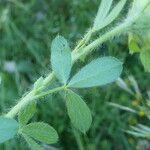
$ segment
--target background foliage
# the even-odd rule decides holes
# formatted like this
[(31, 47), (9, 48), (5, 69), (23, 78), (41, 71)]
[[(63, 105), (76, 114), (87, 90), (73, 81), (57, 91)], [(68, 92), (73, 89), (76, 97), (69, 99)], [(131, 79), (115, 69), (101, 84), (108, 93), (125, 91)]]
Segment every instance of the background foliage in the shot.
[[(50, 71), (50, 45), (52, 40), (56, 35), (60, 34), (66, 37), (72, 48), (75, 44), (77, 39), (81, 38), (90, 25), (94, 18), (98, 8), (100, 1), (96, 0), (69, 0), (37, 0), (23, 1), (19, 2), (15, 0), (0, 0), (0, 112), (6, 112), (10, 106), (14, 104), (17, 99), (29, 89), (39, 76), (45, 76)], [(79, 90), (86, 101), (92, 112), (93, 118), (92, 127), (86, 135), (82, 135), (71, 128), (66, 112), (67, 111), (61, 98), (57, 93), (44, 99), (43, 105), (38, 104), (38, 111), (33, 119), (36, 121), (42, 120), (54, 126), (60, 137), (58, 144), (51, 146), (44, 145), (48, 149), (83, 150), (83, 149), (92, 150), (108, 150), (115, 149), (120, 150), (129, 149), (134, 150), (141, 141), (134, 138), (123, 132), (123, 129), (127, 129), (129, 124), (135, 125), (138, 120), (148, 123), (148, 120), (142, 115), (134, 115), (117, 109), (113, 107), (109, 106), (107, 102), (112, 102), (119, 103), (123, 105), (131, 106), (135, 100), (135, 98), (121, 90), (115, 83), (101, 88), (95, 88)], [(145, 73), (140, 61), (138, 54), (132, 55), (128, 55), (128, 40), (126, 36), (121, 36), (111, 40), (104, 44), (84, 61), (89, 62), (95, 57), (109, 55), (117, 57), (124, 61), (124, 70), (122, 76), (125, 80), (131, 73), (135, 78), (137, 80), (143, 95), (145, 95), (149, 87), (150, 78), (148, 73)], [(0, 149), (8, 150), (12, 149), (17, 150), (23, 150), (28, 148), (20, 139), (15, 139), (0, 146)], [(73, 67), (74, 72), (78, 66), (86, 63), (82, 60)], [(128, 6), (127, 5), (124, 11), (125, 13)], [(119, 15), (121, 19), (123, 14)], [(127, 4), (131, 4), (129, 0)]]

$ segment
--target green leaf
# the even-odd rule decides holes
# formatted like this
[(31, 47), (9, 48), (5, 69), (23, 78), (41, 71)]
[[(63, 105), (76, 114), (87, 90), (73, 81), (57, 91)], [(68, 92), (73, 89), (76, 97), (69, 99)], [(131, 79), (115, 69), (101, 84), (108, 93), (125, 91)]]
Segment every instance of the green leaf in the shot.
[(99, 30), (105, 27), (111, 23), (117, 18), (124, 6), (127, 0), (120, 0), (116, 6), (112, 9), (110, 13), (109, 13), (111, 5), (112, 5), (112, 0), (102, 0), (102, 2), (100, 6), (99, 10), (94, 22), (94, 28), (95, 30)]
[(57, 36), (52, 42), (51, 51), (51, 60), (52, 68), (55, 73), (56, 77), (64, 84), (66, 83), (69, 77), (71, 69), (71, 51), (69, 46), (66, 40), (66, 39), (61, 36)]
[(106, 18), (103, 23), (99, 28), (99, 29), (102, 28), (106, 27), (108, 25), (114, 21), (119, 15), (125, 4), (127, 0), (120, 0), (120, 1), (113, 9)]
[[(144, 42), (144, 46), (149, 47), (150, 47), (150, 30), (146, 31), (146, 33), (142, 35), (142, 38)], [(150, 25), (150, 24), (149, 23), (149, 25)]]
[(23, 133), (35, 139), (36, 140), (43, 142), (47, 144), (52, 144), (57, 142), (58, 140), (58, 135), (55, 129), (46, 123), (41, 122), (37, 122), (35, 123), (31, 123), (27, 125), (22, 128), (22, 133)]
[[(143, 29), (148, 31), (146, 33), (149, 31), (150, 27), (150, 22), (149, 24), (150, 16), (150, 0), (149, 0), (149, 4), (147, 4), (142, 12), (143, 13), (139, 15), (141, 16), (137, 19), (135, 29), (141, 30), (141, 28), (143, 32)], [(144, 35), (142, 33), (142, 37), (143, 36), (145, 37), (145, 33)]]
[(133, 131), (127, 130), (126, 133), (130, 134), (136, 137), (141, 137), (145, 138), (145, 135), (144, 134)]
[(127, 20), (129, 20), (135, 17), (135, 16), (139, 16), (139, 13), (141, 17), (141, 13), (144, 12), (145, 8), (150, 4), (150, 0), (134, 0), (131, 8), (129, 12)]
[(66, 97), (66, 104), (68, 112), (68, 114), (71, 120), (71, 122), (75, 128), (76, 128), (82, 132), (85, 133), (89, 128), (91, 124), (92, 120), (91, 112), (90, 111), (88, 107), (84, 101), (83, 101), (81, 97), (72, 91), (71, 90), (67, 90)]
[(24, 134), (22, 134), (22, 135), (28, 144), (31, 149), (32, 150), (44, 150), (44, 148), (42, 148), (39, 144), (35, 143), (37, 142), (35, 141), (31, 138)]
[(102, 0), (98, 10), (97, 15), (94, 22), (94, 26), (92, 26), (96, 29), (100, 27), (98, 26), (102, 26), (100, 25), (104, 23), (103, 22), (105, 19), (111, 7), (113, 0)]
[(128, 37), (128, 43), (130, 54), (136, 53), (141, 51), (141, 49), (139, 45), (140, 40), (139, 36), (133, 33), (130, 33)]
[(112, 82), (118, 79), (122, 71), (122, 61), (121, 63), (118, 59), (111, 57), (101, 57), (103, 58), (99, 58), (93, 61), (81, 69), (71, 80), (68, 84), (68, 87), (82, 88), (86, 87), (90, 87), (104, 85)]
[(27, 124), (28, 122), (33, 116), (36, 111), (36, 102), (35, 101), (29, 104), (23, 109), (20, 111), (18, 116), (19, 124), (23, 126)]
[(140, 54), (140, 58), (143, 65), (145, 69), (145, 71), (150, 72), (150, 48), (146, 48), (142, 49), (142, 50)]
[(19, 129), (17, 121), (13, 119), (2, 117), (0, 117), (0, 143), (2, 143), (8, 140), (13, 138), (17, 133), (18, 131), (18, 127)]

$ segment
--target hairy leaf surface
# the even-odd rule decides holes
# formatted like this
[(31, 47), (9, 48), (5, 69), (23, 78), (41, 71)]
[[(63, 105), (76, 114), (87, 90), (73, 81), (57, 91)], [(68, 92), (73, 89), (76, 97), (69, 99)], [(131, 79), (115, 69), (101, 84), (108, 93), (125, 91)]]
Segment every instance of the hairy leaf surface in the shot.
[(56, 131), (53, 127), (46, 123), (41, 122), (37, 122), (35, 123), (31, 123), (27, 125), (22, 128), (22, 132), (27, 135), (35, 139), (36, 140), (43, 142), (47, 144), (52, 144), (57, 142), (58, 140), (58, 135)]
[(118, 79), (122, 71), (122, 61), (121, 63), (118, 59), (111, 57), (101, 57), (103, 58), (99, 58), (93, 61), (81, 69), (71, 80), (68, 85), (70, 87), (81, 88), (97, 86), (104, 85), (113, 82)]
[(35, 141), (31, 138), (24, 134), (23, 136), (26, 141), (31, 149), (32, 150), (44, 150), (44, 148), (42, 148), (39, 144), (35, 143), (37, 142)]
[(113, 0), (102, 0), (98, 10), (97, 15), (94, 22), (94, 27), (95, 29), (100, 28), (98, 27), (102, 24), (106, 17), (109, 12), (110, 9), (112, 4)]
[(33, 103), (29, 104), (23, 109), (19, 112), (18, 118), (20, 125), (26, 125), (28, 122), (33, 116), (36, 111), (36, 102), (31, 102)]
[(95, 30), (99, 30), (105, 27), (111, 23), (117, 18), (124, 6), (127, 0), (120, 0), (116, 5), (110, 12), (110, 10), (112, 3), (113, 0), (102, 0), (101, 4), (98, 11), (97, 15), (94, 22), (94, 28)]
[(102, 28), (106, 27), (108, 25), (114, 21), (119, 15), (125, 4), (127, 0), (121, 0), (113, 9), (108, 15), (101, 26), (100, 25), (99, 29)]
[(92, 120), (91, 112), (90, 111), (88, 107), (81, 97), (72, 91), (70, 90), (68, 90), (66, 94), (66, 104), (68, 112), (68, 114), (70, 118), (71, 122), (75, 128), (76, 128), (82, 132), (85, 133), (89, 128), (91, 124)]
[(55, 73), (56, 77), (64, 84), (66, 83), (69, 77), (71, 69), (71, 51), (69, 46), (66, 40), (66, 39), (61, 36), (57, 36), (52, 42), (51, 49), (51, 60), (52, 68)]

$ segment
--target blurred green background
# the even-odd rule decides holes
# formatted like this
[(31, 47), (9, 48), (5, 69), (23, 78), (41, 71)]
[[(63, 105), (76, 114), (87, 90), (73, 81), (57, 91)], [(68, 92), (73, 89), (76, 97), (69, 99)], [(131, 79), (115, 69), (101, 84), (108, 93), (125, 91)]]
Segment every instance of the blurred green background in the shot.
[[(0, 0), (0, 112), (7, 112), (17, 101), (24, 93), (31, 89), (34, 82), (41, 76), (45, 76), (51, 71), (50, 58), (50, 47), (52, 39), (59, 34), (64, 36), (69, 42), (71, 47), (73, 48), (78, 40), (83, 36), (92, 23), (100, 2), (100, 0), (25, 0)], [(113, 102), (128, 106), (130, 106), (134, 97), (131, 96), (123, 91), (114, 83), (103, 87), (84, 89), (77, 91), (83, 97), (90, 108), (93, 116), (93, 122), (89, 131), (86, 135), (82, 135), (72, 128), (67, 115), (63, 100), (58, 94), (51, 95), (38, 103), (38, 111), (33, 120), (43, 121), (51, 124), (57, 130), (60, 137), (59, 141), (56, 145), (48, 146), (44, 145), (47, 150), (106, 150), (132, 150), (137, 149), (138, 142), (140, 141), (124, 133), (123, 130), (128, 128), (131, 124), (135, 125), (138, 120), (147, 121), (144, 117), (137, 116), (120, 110), (108, 105), (107, 102)], [(126, 79), (129, 75), (133, 74), (137, 81), (143, 94), (145, 94), (149, 86), (150, 76), (146, 73), (145, 73), (137, 55), (132, 56), (128, 54), (128, 41), (126, 36), (122, 36), (112, 40), (112, 39), (98, 48), (94, 53), (87, 57), (86, 62), (88, 62), (96, 57), (108, 55), (114, 56), (124, 61), (124, 69), (122, 77)], [(0, 145), (0, 150), (25, 150), (29, 148), (21, 138), (16, 139)], [(85, 63), (78, 61), (74, 68), (75, 70)], [(131, 4), (129, 0), (127, 4)], [(126, 11), (127, 7), (123, 10)]]

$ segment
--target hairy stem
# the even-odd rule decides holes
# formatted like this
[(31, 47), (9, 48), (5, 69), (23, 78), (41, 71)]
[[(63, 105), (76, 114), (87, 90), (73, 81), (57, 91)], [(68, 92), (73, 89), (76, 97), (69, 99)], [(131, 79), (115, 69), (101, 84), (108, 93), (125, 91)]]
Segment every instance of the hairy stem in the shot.
[[(79, 59), (83, 56), (88, 54), (91, 52), (100, 45), (109, 39), (115, 37), (115, 36), (120, 34), (126, 31), (134, 22), (138, 18), (136, 18), (129, 22), (125, 22), (119, 25), (114, 28), (97, 39), (95, 40), (90, 44), (86, 46), (83, 43), (84, 47), (82, 49), (82, 42), (85, 43), (90, 39), (92, 33), (91, 29), (85, 36), (86, 37), (82, 39), (84, 40), (78, 45), (77, 46), (73, 51), (72, 54), (72, 58), (73, 64)], [(33, 89), (24, 97), (20, 100), (20, 102), (9, 111), (6, 115), (6, 117), (10, 117), (11, 118), (15, 117), (15, 115), (17, 115), (19, 111), (32, 101), (47, 95), (52, 93), (55, 92), (59, 91), (65, 88), (64, 86), (62, 87), (57, 88), (50, 91), (46, 92), (43, 93), (43, 90), (55, 79), (55, 75), (54, 72), (52, 72), (45, 78), (43, 83), (39, 89), (35, 92), (35, 90)], [(40, 94), (38, 96), (38, 93), (42, 93)]]
[(24, 97), (22, 98), (20, 102), (11, 109), (5, 116), (11, 118), (12, 118), (22, 109), (26, 107), (26, 105), (27, 105), (31, 102), (37, 99), (41, 98), (45, 96), (53, 93), (56, 92), (63, 90), (65, 87), (63, 86), (61, 87), (55, 88), (51, 90), (44, 92), (40, 93), (42, 94), (35, 95), (35, 94), (33, 90)]
[[(44, 96), (45, 96), (42, 91), (44, 89), (53, 81), (54, 78), (55, 80), (55, 76), (54, 72), (53, 72), (49, 74), (44, 80), (43, 84), (41, 86), (38, 90), (38, 92), (36, 90), (36, 93), (33, 88), (26, 96), (21, 99), (19, 103), (10, 110), (6, 115), (6, 117), (10, 117), (11, 118), (15, 117), (15, 115), (17, 115), (19, 111), (32, 101), (39, 98)], [(112, 30), (113, 31), (108, 32), (93, 42), (89, 45), (84, 48), (78, 53), (75, 53), (73, 50), (72, 55), (73, 63), (75, 63), (78, 59), (84, 55), (86, 55), (91, 52), (98, 46), (109, 39), (109, 38), (113, 37), (118, 34), (125, 30), (126, 26), (123, 24), (119, 26), (118, 26)], [(42, 92), (39, 97), (38, 93)], [(51, 94), (53, 92), (48, 93), (46, 95)], [(57, 90), (55, 92), (55, 88), (54, 91), (55, 93)]]
[(108, 32), (92, 42), (92, 43), (85, 47), (80, 51), (77, 53), (76, 54), (73, 50), (72, 56), (73, 60), (74, 63), (76, 61), (83, 56), (88, 54), (94, 50), (96, 48), (109, 39), (115, 37), (115, 36), (120, 34), (126, 31), (130, 25), (131, 24), (124, 23), (118, 26), (112, 30)]
[(73, 51), (75, 52), (73, 53), (77, 52), (88, 43), (91, 37), (93, 32), (92, 33), (92, 29), (90, 29), (79, 42), (76, 47), (75, 47)]

